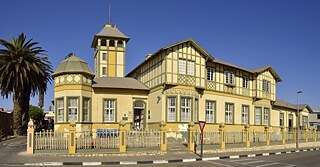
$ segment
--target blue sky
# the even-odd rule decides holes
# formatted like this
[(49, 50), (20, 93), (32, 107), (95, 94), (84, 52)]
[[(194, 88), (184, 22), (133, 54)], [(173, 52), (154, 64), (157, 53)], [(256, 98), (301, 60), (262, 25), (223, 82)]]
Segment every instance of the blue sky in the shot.
[[(11, 34), (16, 36), (22, 32), (26, 34), (28, 38), (33, 38), (46, 50), (55, 69), (68, 53), (73, 52), (82, 59), (88, 62), (93, 70), (93, 51), (90, 47), (94, 34), (98, 33), (103, 26), (108, 20), (108, 4), (112, 4), (111, 21), (124, 33), (131, 38), (127, 46), (127, 73), (144, 60), (146, 54), (155, 52), (162, 47), (191, 37), (196, 41), (214, 57), (249, 69), (269, 65), (273, 66), (284, 82), (277, 84), (277, 97), (295, 104), (297, 99), (296, 92), (301, 89), (304, 93), (300, 97), (301, 103), (308, 103), (313, 109), (320, 108), (320, 78), (319, 74), (320, 50), (320, 1), (312, 0), (301, 1), (289, 0), (226, 0), (222, 1), (210, 0), (200, 0), (196, 1), (186, 0), (163, 0), (159, 1), (141, 0), (134, 1), (128, 0), (96, 0), (68, 1), (62, 0), (48, 1), (38, 0), (28, 1), (9, 0), (0, 2), (1, 12), (0, 38), (9, 40)], [(49, 84), (49, 89), (45, 97), (45, 109), (47, 109), (53, 99), (53, 86)], [(0, 97), (0, 107), (7, 109), (13, 109), (12, 98), (6, 99)], [(31, 104), (37, 105), (39, 99), (36, 97), (31, 99)]]

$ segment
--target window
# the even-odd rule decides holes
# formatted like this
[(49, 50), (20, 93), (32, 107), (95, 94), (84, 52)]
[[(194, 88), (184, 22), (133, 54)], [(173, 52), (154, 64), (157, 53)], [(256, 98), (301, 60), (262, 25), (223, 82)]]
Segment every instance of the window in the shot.
[(249, 88), (249, 84), (248, 86), (249, 82), (249, 78), (247, 77), (243, 77), (243, 88)]
[(234, 82), (234, 73), (230, 71), (225, 71), (225, 84), (232, 84), (233, 86)]
[(102, 75), (107, 75), (107, 68), (106, 67), (102, 67)]
[(103, 120), (105, 122), (111, 122), (115, 121), (115, 107), (116, 103), (115, 103), (116, 101), (111, 99), (108, 99), (104, 100), (104, 105)]
[(68, 121), (77, 121), (78, 119), (78, 98), (68, 98)]
[(107, 60), (107, 56), (106, 53), (102, 53), (102, 60), (106, 61)]
[(307, 116), (303, 116), (302, 119), (302, 124), (303, 128), (308, 127), (308, 117)]
[(179, 59), (179, 74), (184, 74), (185, 76), (186, 72), (186, 60)]
[(115, 41), (114, 40), (110, 40), (109, 42), (109, 46), (114, 47), (115, 45)]
[(167, 107), (168, 107), (167, 110), (167, 121), (176, 121), (176, 98), (174, 97), (168, 97), (167, 100), (167, 104), (168, 102)]
[(225, 122), (228, 124), (232, 124), (233, 122), (233, 115), (234, 105), (230, 103), (226, 103), (225, 108)]
[(214, 77), (215, 73), (215, 69), (210, 67), (208, 67), (207, 70), (207, 80), (209, 81), (213, 81), (216, 79)]
[(280, 113), (280, 122), (279, 120), (280, 126), (284, 126), (284, 113)]
[(195, 119), (192, 121), (197, 122), (198, 122), (198, 114), (199, 104), (199, 100), (197, 99), (195, 99), (195, 103), (194, 114), (193, 113), (194, 117), (193, 119)]
[(261, 114), (262, 108), (260, 107), (255, 107), (255, 125), (261, 125)]
[(270, 81), (264, 80), (263, 81), (263, 89), (262, 87), (263, 91), (270, 92), (271, 92), (271, 85)]
[(317, 114), (317, 119), (320, 119), (320, 114)]
[(106, 40), (105, 39), (101, 39), (101, 46), (106, 46)]
[(57, 99), (57, 122), (63, 122), (64, 120), (64, 103), (63, 99)]
[(194, 66), (195, 66), (193, 61), (187, 61), (187, 66), (188, 64), (187, 71), (188, 76), (189, 75), (194, 76)]
[(82, 112), (83, 116), (83, 120), (84, 122), (88, 122), (89, 120), (90, 105), (90, 103), (89, 105), (90, 99), (88, 98), (83, 98), (83, 112), (82, 110), (83, 114)]
[(117, 47), (123, 47), (123, 42), (122, 41), (118, 41), (117, 43)]
[(263, 117), (263, 125), (269, 125), (269, 112), (270, 114), (269, 110), (270, 112), (269, 108), (264, 108)]
[(191, 120), (191, 98), (182, 97), (181, 100), (181, 121), (184, 122), (190, 122)]
[(249, 106), (243, 105), (242, 108), (242, 124), (248, 124), (249, 122)]
[(215, 104), (215, 102), (213, 101), (207, 101), (206, 104), (206, 122), (210, 123), (214, 123), (215, 121), (215, 107), (216, 109)]

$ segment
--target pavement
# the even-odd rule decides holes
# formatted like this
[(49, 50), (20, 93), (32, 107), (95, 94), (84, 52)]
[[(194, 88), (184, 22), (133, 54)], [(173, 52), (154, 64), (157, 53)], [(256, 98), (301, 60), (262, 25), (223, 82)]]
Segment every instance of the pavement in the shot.
[(140, 165), (155, 164), (160, 165), (179, 164), (181, 163), (186, 164), (187, 161), (189, 164), (204, 162), (210, 162), (211, 166), (218, 166), (222, 166), (219, 161), (228, 161), (236, 159), (243, 159), (257, 157), (274, 157), (282, 155), (298, 154), (308, 152), (315, 152), (319, 157), (320, 153), (320, 147), (312, 147), (297, 149), (281, 149), (261, 150), (230, 152), (211, 153), (209, 152), (204, 153), (202, 159), (198, 154), (184, 150), (174, 149), (166, 153), (156, 152), (150, 152), (133, 154), (133, 153), (122, 154), (118, 153), (108, 154), (78, 154), (74, 155), (54, 154), (26, 154), (26, 136), (0, 142), (0, 166), (60, 166), (64, 165), (73, 166), (89, 166), (112, 165), (133, 165), (135, 164)]

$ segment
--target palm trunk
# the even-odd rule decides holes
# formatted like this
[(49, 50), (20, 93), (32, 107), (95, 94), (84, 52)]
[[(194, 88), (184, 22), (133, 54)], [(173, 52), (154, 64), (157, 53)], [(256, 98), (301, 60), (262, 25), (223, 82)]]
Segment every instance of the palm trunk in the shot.
[(13, 115), (14, 121), (13, 119), (14, 129), (15, 135), (23, 135), (27, 133), (27, 129), (29, 116), (29, 107), (30, 95), (28, 92), (30, 91), (21, 90), (17, 90), (19, 91), (14, 91), (13, 96), (14, 107), (13, 111)]

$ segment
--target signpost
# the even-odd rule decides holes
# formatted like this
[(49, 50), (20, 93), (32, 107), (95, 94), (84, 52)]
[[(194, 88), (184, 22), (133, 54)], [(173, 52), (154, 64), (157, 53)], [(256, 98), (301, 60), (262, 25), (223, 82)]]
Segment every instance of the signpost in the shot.
[(199, 125), (201, 133), (200, 134), (201, 148), (201, 154), (200, 155), (202, 159), (203, 156), (203, 130), (205, 126), (206, 122), (207, 121), (199, 121)]

